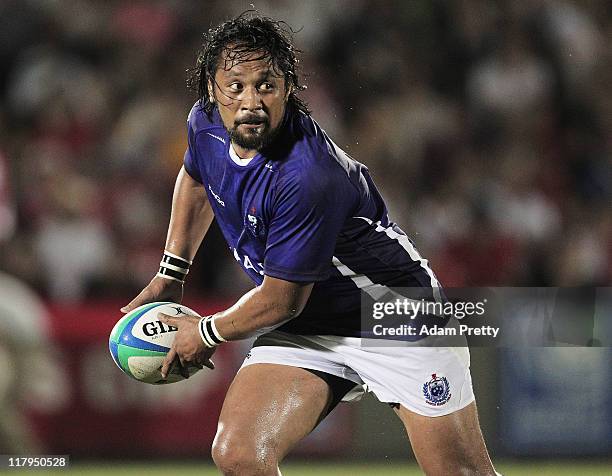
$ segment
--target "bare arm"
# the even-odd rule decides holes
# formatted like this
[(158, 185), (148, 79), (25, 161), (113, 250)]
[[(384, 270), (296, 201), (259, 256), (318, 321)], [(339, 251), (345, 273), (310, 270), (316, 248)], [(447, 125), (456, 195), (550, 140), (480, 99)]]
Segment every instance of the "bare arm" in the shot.
[(174, 190), (172, 204), (172, 210), (166, 242), (165, 249), (170, 252), (186, 259), (192, 260), (211, 224), (214, 216), (203, 185), (192, 178), (182, 166), (177, 177)]
[(265, 276), (262, 284), (243, 295), (238, 302), (226, 310), (218, 313), (214, 316), (216, 328), (226, 340), (234, 340), (246, 338), (257, 330), (278, 325), (295, 317), (301, 313), (307, 302), (313, 287), (313, 283), (295, 283), (271, 277)]
[[(182, 166), (177, 177), (173, 194), (171, 215), (166, 242), (165, 249), (171, 253), (191, 261), (195, 255), (214, 217), (213, 212), (202, 184), (193, 179)], [(176, 302), (181, 302), (183, 293), (183, 286), (181, 282), (155, 276), (147, 286), (127, 305), (120, 310), (126, 313), (146, 303), (165, 300)]]
[[(214, 315), (215, 326), (220, 335), (226, 340), (238, 340), (249, 336), (258, 330), (278, 325), (299, 315), (305, 307), (314, 285), (313, 283), (294, 283), (266, 276), (262, 284), (243, 295), (238, 302), (228, 309)], [(199, 334), (199, 326), (200, 318), (192, 316), (171, 316), (160, 314), (160, 320), (167, 324), (178, 328), (172, 348), (168, 353), (162, 366), (161, 373), (165, 379), (172, 363), (178, 357), (182, 366), (191, 364), (202, 365), (213, 368), (210, 359), (216, 348), (206, 348)]]

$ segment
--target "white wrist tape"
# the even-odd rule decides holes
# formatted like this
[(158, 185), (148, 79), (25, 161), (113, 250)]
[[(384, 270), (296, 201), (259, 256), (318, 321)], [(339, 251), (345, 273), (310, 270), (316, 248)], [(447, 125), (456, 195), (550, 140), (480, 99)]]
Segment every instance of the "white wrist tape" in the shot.
[(213, 316), (205, 316), (200, 319), (199, 324), (199, 330), (200, 336), (206, 347), (214, 347), (226, 341), (219, 333), (214, 322)]

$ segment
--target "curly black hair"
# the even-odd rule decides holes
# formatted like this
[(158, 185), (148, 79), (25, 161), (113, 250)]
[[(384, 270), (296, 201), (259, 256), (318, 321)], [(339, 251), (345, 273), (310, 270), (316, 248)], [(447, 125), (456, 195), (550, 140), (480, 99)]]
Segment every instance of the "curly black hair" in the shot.
[(223, 23), (204, 34), (204, 40), (197, 57), (196, 66), (188, 71), (189, 75), (187, 83), (189, 89), (196, 91), (202, 109), (210, 116), (215, 105), (210, 101), (208, 91), (208, 82), (213, 81), (222, 55), (225, 51), (227, 55), (225, 67), (230, 67), (245, 60), (248, 56), (252, 61), (252, 53), (259, 53), (263, 55), (257, 59), (267, 59), (274, 70), (285, 78), (286, 86), (289, 90), (288, 105), (307, 114), (311, 114), (307, 105), (296, 93), (307, 88), (299, 82), (297, 52), (292, 43), (292, 30), (283, 22), (260, 16), (253, 10), (247, 10), (236, 17)]

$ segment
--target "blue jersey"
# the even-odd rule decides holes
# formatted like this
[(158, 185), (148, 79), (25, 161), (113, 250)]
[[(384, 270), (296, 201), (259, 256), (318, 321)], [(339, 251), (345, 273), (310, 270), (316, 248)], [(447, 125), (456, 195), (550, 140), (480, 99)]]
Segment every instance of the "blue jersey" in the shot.
[(416, 287), (429, 289), (430, 298), (439, 299), (439, 285), (427, 261), (420, 256), (412, 242), (398, 226), (390, 221), (384, 201), (373, 182), (366, 166), (352, 159), (336, 145), (309, 115), (288, 109), (273, 144), (258, 154), (246, 165), (239, 164), (230, 154), (230, 139), (216, 108), (210, 117), (196, 103), (188, 117), (188, 148), (185, 155), (184, 166), (189, 175), (204, 186), (216, 219), (234, 257), (255, 283), (260, 285), (265, 275), (293, 282), (315, 283), (304, 312), (278, 329), (295, 334), (359, 336), (361, 294), (375, 298), (384, 295), (389, 287)]

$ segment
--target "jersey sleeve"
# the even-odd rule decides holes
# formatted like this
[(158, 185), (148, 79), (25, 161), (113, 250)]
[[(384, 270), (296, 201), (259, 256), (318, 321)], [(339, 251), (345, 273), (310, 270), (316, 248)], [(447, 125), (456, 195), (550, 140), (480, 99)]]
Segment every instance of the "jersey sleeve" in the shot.
[(187, 132), (188, 146), (185, 152), (183, 163), (186, 172), (195, 180), (200, 183), (204, 183), (201, 176), (197, 162), (197, 154), (195, 144), (195, 128), (194, 124), (195, 122), (196, 108), (199, 107), (196, 103), (189, 114), (187, 122)]
[(268, 230), (264, 264), (264, 274), (269, 276), (294, 282), (315, 282), (327, 279), (331, 270), (331, 263), (338, 235), (345, 221), (349, 208), (346, 203), (351, 198), (341, 191), (342, 187), (335, 187), (330, 178), (318, 178), (313, 175), (303, 175), (282, 182), (278, 187), (273, 213)]

